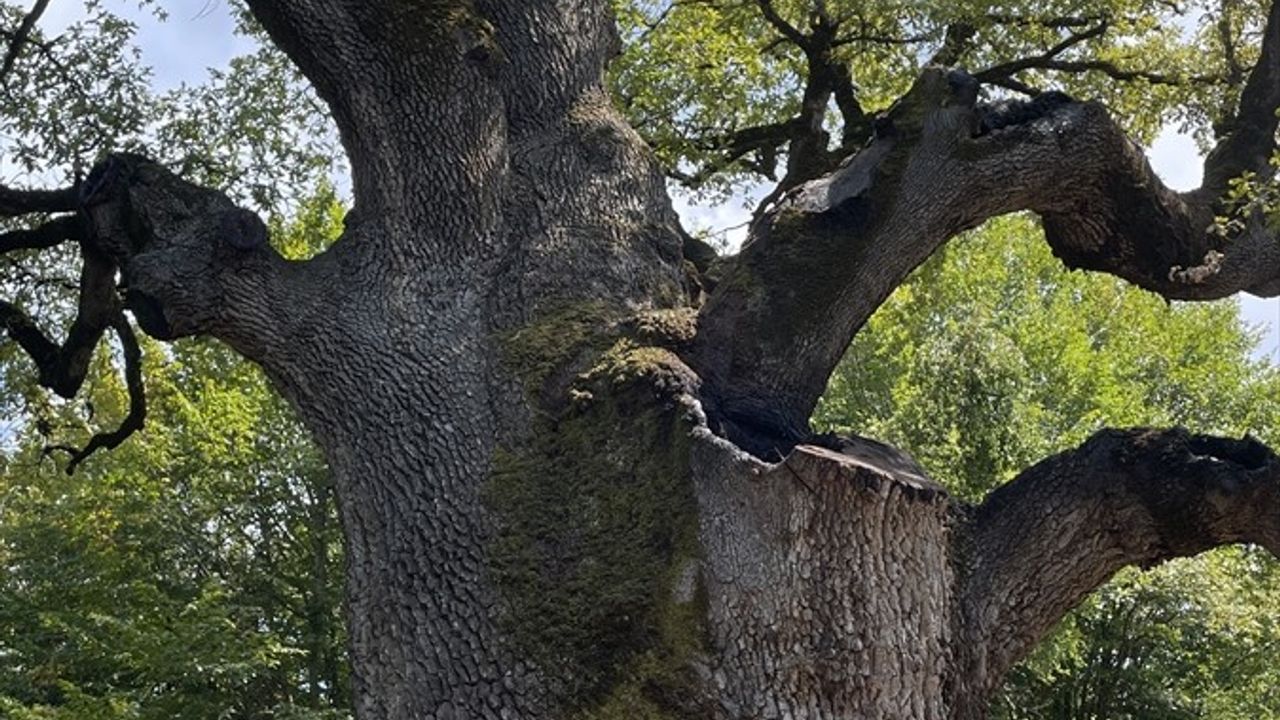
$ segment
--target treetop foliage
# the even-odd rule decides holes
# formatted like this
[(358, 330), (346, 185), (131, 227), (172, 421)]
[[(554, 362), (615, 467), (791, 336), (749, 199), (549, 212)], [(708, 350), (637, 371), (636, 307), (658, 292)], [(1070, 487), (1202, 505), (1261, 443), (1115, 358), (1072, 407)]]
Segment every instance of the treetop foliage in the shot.
[(680, 185), (719, 200), (751, 183), (784, 181), (786, 146), (799, 132), (819, 127), (827, 136), (821, 144), (836, 163), (871, 137), (871, 119), (899, 98), (929, 62), (964, 67), (987, 85), (988, 97), (1026, 96), (1049, 88), (1104, 102), (1135, 138), (1149, 143), (1163, 126), (1172, 122), (1207, 143), (1232, 110), (1248, 69), (1255, 60), (1267, 3), (1254, 1), (1172, 2), (1165, 0), (1057, 1), (1026, 3), (824, 0), (620, 0), (617, 10), (627, 49), (612, 70), (618, 102)]

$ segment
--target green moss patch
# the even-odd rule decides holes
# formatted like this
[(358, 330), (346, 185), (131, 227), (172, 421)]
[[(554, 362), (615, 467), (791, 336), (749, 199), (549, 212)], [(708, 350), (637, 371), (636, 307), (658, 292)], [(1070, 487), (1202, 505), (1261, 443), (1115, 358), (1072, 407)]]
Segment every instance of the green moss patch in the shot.
[(617, 334), (617, 315), (604, 304), (591, 302), (568, 305), (549, 311), (524, 327), (506, 334), (500, 339), (504, 365), (514, 372), (524, 386), (531, 401), (538, 405), (555, 405), (575, 375), (586, 367), (594, 356), (613, 342)]
[[(702, 645), (702, 608), (695, 594), (676, 592), (698, 555), (696, 505), (688, 469), (690, 423), (674, 398), (689, 380), (688, 371), (672, 352), (623, 338), (595, 355), (593, 364), (574, 381), (574, 404), (554, 418), (545, 416), (526, 445), (498, 451), (485, 499), (499, 527), (489, 547), (490, 568), (503, 597), (502, 619), (519, 650), (552, 679), (563, 694), (567, 715), (582, 719), (687, 717), (689, 661)], [(563, 365), (552, 350), (599, 343), (599, 326), (583, 308), (511, 338), (512, 352), (525, 362), (533, 384)], [(575, 343), (554, 342), (552, 326), (565, 330)]]

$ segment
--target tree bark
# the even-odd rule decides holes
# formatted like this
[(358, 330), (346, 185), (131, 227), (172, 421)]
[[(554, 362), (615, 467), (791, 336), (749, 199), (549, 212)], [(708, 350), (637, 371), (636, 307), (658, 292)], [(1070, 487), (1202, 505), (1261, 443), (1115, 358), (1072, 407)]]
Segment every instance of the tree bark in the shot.
[[(147, 333), (166, 339), (198, 334), (219, 337), (262, 366), (314, 433), (333, 471), (347, 551), (347, 598), (356, 713), (361, 720), (436, 718), (979, 718), (1006, 671), (1080, 598), (1125, 564), (1149, 564), (1230, 542), (1257, 542), (1280, 552), (1280, 464), (1264, 446), (1170, 431), (1104, 432), (1077, 450), (1044, 461), (973, 509), (953, 500), (900, 451), (855, 437), (809, 445), (808, 414), (853, 334), (908, 273), (954, 234), (999, 214), (1028, 209), (1043, 216), (1048, 240), (1069, 265), (1108, 271), (1171, 297), (1203, 299), (1239, 291), (1280, 292), (1274, 236), (1259, 221), (1226, 245), (1205, 231), (1227, 176), (1270, 154), (1276, 103), (1277, 10), (1241, 108), (1244, 128), (1211, 157), (1206, 189), (1181, 196), (1166, 190), (1101, 105), (1063, 101), (998, 131), (983, 132), (973, 77), (932, 67), (878, 127), (876, 139), (831, 174), (797, 187), (757, 221), (748, 244), (699, 311), (710, 282), (681, 254), (685, 243), (652, 156), (608, 102), (602, 71), (618, 45), (605, 1), (249, 0), (252, 10), (330, 104), (354, 170), (355, 204), (339, 243), (312, 261), (287, 263), (268, 246), (262, 222), (213, 191), (192, 186), (142, 158), (114, 155), (73, 194), (0, 191), (0, 213), (80, 208), (90, 251), (121, 272), (127, 306)], [(10, 332), (48, 360), (84, 344), (35, 336), (16, 309), (4, 317)]]

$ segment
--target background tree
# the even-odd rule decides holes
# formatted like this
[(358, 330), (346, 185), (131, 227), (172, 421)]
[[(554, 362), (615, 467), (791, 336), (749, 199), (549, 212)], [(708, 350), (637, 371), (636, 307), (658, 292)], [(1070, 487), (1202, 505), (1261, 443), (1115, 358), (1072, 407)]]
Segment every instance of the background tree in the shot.
[[(344, 717), (349, 700), (340, 605), (341, 550), (331, 482), (306, 432), (256, 369), (208, 341), (188, 341), (164, 349), (146, 342), (150, 357), (164, 359), (147, 367), (150, 431), (69, 477), (59, 469), (49, 446), (49, 434), (86, 437), (86, 414), (119, 417), (129, 403), (110, 354), (98, 355), (78, 401), (42, 410), (23, 426), (0, 477), (0, 623), (0, 714), (13, 719), (280, 718), (307, 720)], [(274, 234), (288, 253), (316, 247), (341, 229), (332, 194), (323, 194), (310, 204), (299, 222)], [(29, 378), (19, 387), (34, 406), (46, 402)], [(11, 355), (4, 364), (11, 371), (18, 362)]]
[[(1153, 77), (1154, 68), (1126, 69), (1114, 55), (1180, 41), (1177, 6), (1117, 6), (1096, 15), (1040, 5), (1007, 15), (976, 7), (905, 6), (869, 26), (859, 5), (681, 3), (640, 10), (646, 22), (700, 6), (745, 12), (792, 60), (762, 76), (804, 79), (795, 122), (786, 120), (786, 168), (738, 257), (718, 260), (678, 229), (655, 158), (608, 101), (603, 68), (621, 47), (604, 2), (328, 2), (251, 0), (248, 11), (312, 85), (337, 127), (351, 168), (354, 204), (338, 242), (309, 261), (282, 258), (257, 215), (139, 155), (112, 153), (58, 190), (0, 189), (0, 213), (34, 223), (3, 236), (14, 251), (68, 247), (82, 264), (70, 325), (30, 315), (31, 298), (3, 306), (4, 322), (48, 389), (67, 397), (82, 388), (91, 351), (109, 329), (120, 343), (131, 404), (124, 432), (138, 426), (143, 400), (136, 339), (125, 312), (157, 340), (212, 335), (260, 365), (317, 439), (332, 470), (345, 537), (353, 692), (358, 717), (753, 716), (979, 718), (1006, 674), (1080, 598), (1117, 570), (1246, 540), (1280, 550), (1276, 457), (1260, 442), (1160, 430), (1100, 431), (1078, 448), (1044, 459), (973, 506), (947, 494), (905, 455), (875, 441), (813, 436), (807, 420), (851, 338), (897, 285), (949, 238), (992, 217), (1027, 209), (1041, 215), (1049, 245), (1070, 266), (1105, 271), (1172, 299), (1210, 300), (1243, 290), (1275, 295), (1277, 244), (1253, 195), (1269, 173), (1280, 94), (1280, 6), (1216, 6), (1221, 75)], [(1212, 118), (1216, 132), (1200, 190), (1175, 195), (1156, 178), (1125, 131), (1134, 114), (1039, 91), (1039, 71), (1211, 90), (1177, 104), (1195, 122)], [(41, 55), (32, 31), (45, 2), (14, 14), (8, 49), (16, 61)], [(914, 48), (888, 57), (882, 79), (855, 74), (860, 59), (837, 51), (887, 44)], [(980, 104), (982, 82), (1036, 96), (1028, 104)], [(839, 110), (842, 151), (825, 136), (832, 103)], [(118, 443), (113, 431), (77, 452)], [(967, 63), (972, 74), (931, 65)]]

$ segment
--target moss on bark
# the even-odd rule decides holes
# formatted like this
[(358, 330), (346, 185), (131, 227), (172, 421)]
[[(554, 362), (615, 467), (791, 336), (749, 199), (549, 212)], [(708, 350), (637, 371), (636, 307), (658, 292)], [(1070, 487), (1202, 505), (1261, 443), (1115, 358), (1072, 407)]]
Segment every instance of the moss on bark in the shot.
[(612, 322), (604, 308), (566, 308), (506, 338), (506, 359), (533, 394), (544, 397), (567, 368), (587, 367), (573, 377), (561, 410), (545, 414), (526, 443), (498, 451), (485, 498), (498, 527), (489, 547), (488, 563), (504, 600), (500, 615), (518, 650), (552, 679), (568, 715), (583, 720), (690, 717), (691, 663), (702, 649), (704, 611), (697, 586), (697, 512), (688, 461), (692, 423), (682, 398), (696, 379), (672, 351), (649, 343), (675, 344), (692, 335), (693, 314), (680, 311), (646, 313), (622, 322)]

